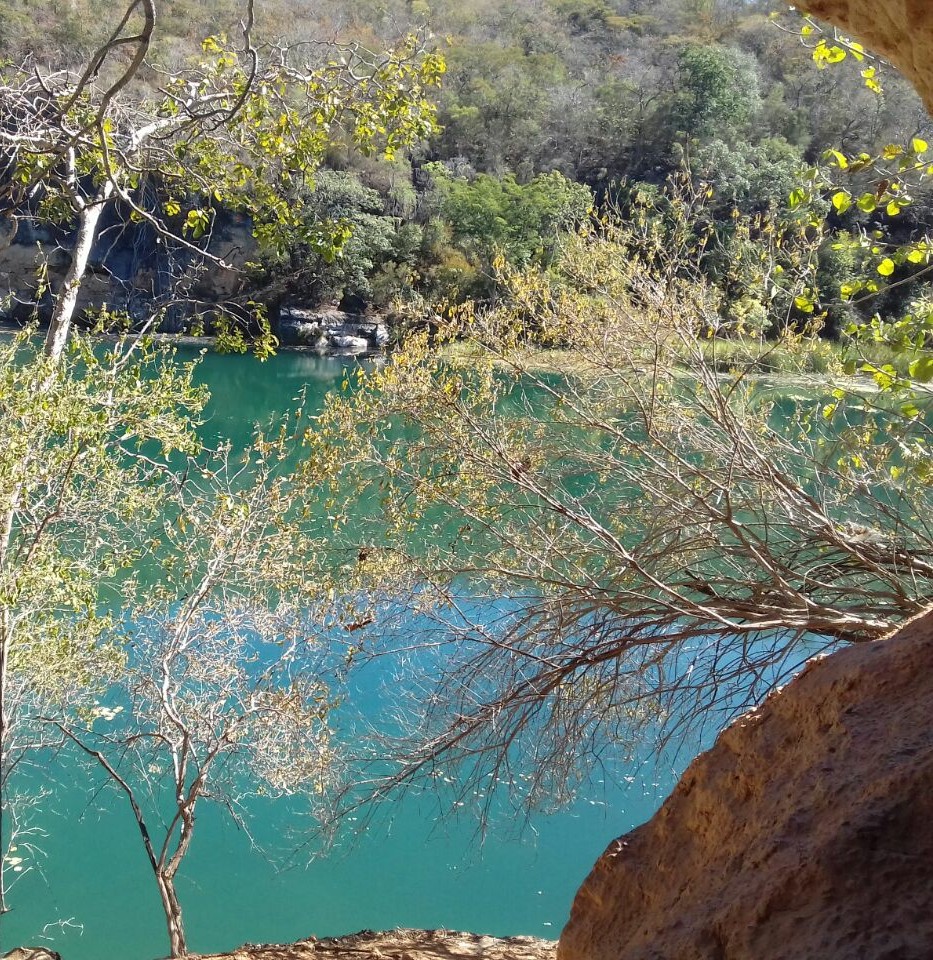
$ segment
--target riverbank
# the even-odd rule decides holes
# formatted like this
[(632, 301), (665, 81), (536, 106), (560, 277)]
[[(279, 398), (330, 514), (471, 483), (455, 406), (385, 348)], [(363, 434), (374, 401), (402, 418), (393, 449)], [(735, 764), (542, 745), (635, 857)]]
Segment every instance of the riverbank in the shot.
[[(747, 338), (743, 339), (717, 339), (707, 342), (697, 341), (703, 360), (724, 374), (736, 371), (763, 376), (840, 378), (840, 369), (853, 353), (842, 344), (821, 340), (807, 340), (790, 343)], [(512, 350), (511, 356), (523, 369), (537, 373), (573, 373), (591, 369), (591, 363), (582, 363), (578, 351), (559, 348), (532, 347)], [(882, 345), (874, 345), (862, 358), (880, 368), (888, 364), (901, 378), (909, 375), (909, 364), (920, 354), (895, 351)], [(457, 341), (445, 344), (444, 353), (453, 359), (469, 359), (483, 355), (483, 349), (467, 341)], [(697, 363), (697, 353), (684, 349), (674, 351), (685, 370)], [(848, 382), (873, 382), (867, 373), (843, 377)], [(644, 360), (646, 367), (651, 358), (646, 349)]]

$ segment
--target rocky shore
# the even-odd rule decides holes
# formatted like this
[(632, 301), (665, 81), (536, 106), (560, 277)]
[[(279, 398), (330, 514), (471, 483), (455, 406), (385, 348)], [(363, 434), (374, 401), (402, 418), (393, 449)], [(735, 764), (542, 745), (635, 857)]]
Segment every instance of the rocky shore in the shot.
[[(557, 942), (525, 936), (499, 938), (455, 931), (399, 929), (386, 932), (364, 931), (344, 937), (319, 939), (313, 937), (291, 944), (247, 944), (231, 953), (189, 956), (189, 960), (555, 960)], [(61, 960), (60, 955), (43, 948), (20, 948), (3, 955), (0, 960)]]

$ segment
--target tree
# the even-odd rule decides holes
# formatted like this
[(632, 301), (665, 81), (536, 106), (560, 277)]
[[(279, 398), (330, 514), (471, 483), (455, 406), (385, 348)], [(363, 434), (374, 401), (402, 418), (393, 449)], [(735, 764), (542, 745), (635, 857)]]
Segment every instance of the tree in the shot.
[[(157, 548), (151, 527), (166, 510), (184, 526), (193, 504), (171, 502), (172, 491), (193, 488), (177, 457), (204, 455), (189, 422), (205, 400), (191, 385), (191, 366), (173, 366), (171, 355), (154, 352), (146, 340), (125, 339), (101, 361), (83, 337), (68, 348), (80, 290), (105, 211), (112, 210), (190, 256), (165, 298), (153, 304), (141, 332), (154, 328), (168, 304), (179, 300), (196, 313), (187, 284), (211, 253), (206, 245), (219, 204), (250, 214), (259, 245), (274, 252), (308, 227), (291, 201), (310, 181), (328, 146), (346, 137), (360, 150), (394, 152), (433, 128), (433, 109), (423, 94), (443, 74), (443, 61), (411, 38), (384, 56), (371, 56), (355, 46), (305, 45), (299, 52), (283, 43), (259, 48), (253, 42), (253, 4), (245, 2), (240, 45), (235, 49), (216, 36), (202, 42), (206, 62), (187, 72), (166, 75), (149, 59), (157, 34), (157, 0), (129, 0), (111, 33), (79, 72), (48, 72), (31, 61), (0, 76), (0, 164), (4, 214), (14, 219), (53, 223), (75, 233), (64, 280), (52, 293), (52, 311), (43, 356), (35, 356), (27, 340), (18, 340), (1, 353), (4, 449), (0, 473), (0, 842), (6, 842), (7, 781), (13, 769), (48, 737), (30, 718), (43, 715), (74, 739), (81, 739), (74, 721), (112, 666), (133, 672), (121, 639), (125, 624), (108, 605), (133, 607), (140, 563)], [(238, 500), (238, 491), (217, 489), (203, 526), (224, 521), (211, 543), (221, 553), (206, 559), (193, 593), (162, 588), (163, 613), (187, 595), (162, 662), (192, 666), (183, 632), (202, 613), (203, 635), (211, 634), (202, 607), (221, 590), (214, 572), (236, 570), (247, 535), (283, 523), (268, 498), (279, 487), (274, 484), (253, 502)], [(173, 950), (185, 951), (184, 938), (171, 881), (190, 839), (189, 815), (201, 793), (195, 789), (188, 807), (179, 806), (177, 847), (171, 829), (154, 867), (169, 917)], [(279, 700), (279, 718), (293, 708), (273, 688), (270, 675), (258, 677), (237, 729), (259, 730), (257, 702)], [(189, 771), (188, 737), (158, 741)], [(143, 72), (161, 78), (155, 100), (139, 94), (138, 82)], [(242, 331), (221, 326), (224, 346), (242, 347)], [(216, 733), (225, 751), (233, 748), (227, 727)], [(255, 451), (258, 463), (272, 455), (274, 443)], [(198, 552), (190, 540), (183, 555), (186, 566)], [(208, 479), (234, 476), (215, 465)], [(223, 518), (229, 503), (246, 514)], [(0, 860), (0, 911), (6, 887)], [(273, 344), (267, 326), (260, 353)], [(96, 318), (101, 328), (111, 319), (106, 310)], [(316, 234), (320, 247), (336, 240)], [(163, 720), (174, 707), (165, 699)]]
[(133, 632), (119, 670), (113, 672), (96, 708), (77, 714), (71, 708), (43, 717), (103, 770), (132, 810), (160, 897), (173, 958), (189, 952), (175, 878), (194, 839), (197, 812), (204, 801), (216, 803), (242, 823), (242, 801), (257, 790), (267, 796), (300, 794), (319, 805), (339, 773), (339, 759), (330, 747), (327, 720), (332, 697), (323, 668), (329, 656), (324, 605), (314, 603), (321, 572), (316, 566), (319, 552), (294, 510), (299, 489), (287, 465), (295, 433), (285, 428), (270, 439), (258, 435), (243, 464), (233, 462), (228, 451), (189, 467), (189, 477), (177, 490), (175, 512), (164, 522), (158, 556), (166, 567), (137, 608), (123, 612)]
[(434, 167), (433, 172), (440, 213), (450, 224), (454, 238), (465, 252), (477, 256), (488, 266), (499, 252), (518, 264), (525, 264), (537, 254), (546, 257), (548, 249), (561, 230), (569, 229), (587, 217), (593, 205), (592, 193), (587, 187), (573, 183), (558, 172), (539, 175), (525, 184), (519, 184), (511, 173), (499, 178), (481, 173), (472, 179), (450, 177), (442, 167)]
[[(4, 539), (0, 580), (3, 602), (0, 624), (0, 702), (4, 841), (20, 847), (29, 827), (11, 808), (10, 775), (39, 749), (73, 743), (96, 762), (126, 799), (136, 820), (164, 909), (172, 956), (185, 956), (187, 945), (175, 879), (192, 842), (198, 805), (211, 800), (238, 817), (239, 800), (260, 788), (266, 795), (301, 794), (317, 806), (340, 771), (339, 760), (329, 746), (327, 718), (330, 707), (327, 625), (342, 620), (316, 600), (326, 581), (325, 550), (313, 535), (315, 516), (300, 509), (306, 486), (290, 469), (301, 410), (271, 436), (258, 435), (242, 459), (228, 449), (206, 452), (195, 439), (191, 423), (205, 397), (191, 386), (192, 365), (179, 365), (171, 353), (136, 344), (134, 354), (117, 349), (101, 361), (81, 336), (57, 362), (41, 355), (28, 362), (23, 341), (4, 349), (0, 365), (4, 403)], [(15, 868), (21, 862), (4, 849), (4, 864)], [(156, 831), (168, 806), (162, 837)]]
[[(192, 426), (204, 402), (203, 393), (192, 385), (192, 366), (179, 364), (170, 352), (157, 352), (142, 344), (129, 354), (117, 349), (100, 358), (82, 338), (56, 361), (36, 354), (32, 341), (15, 339), (0, 348), (0, 389), (4, 410), (0, 462), (0, 812), (0, 843), (13, 842), (7, 827), (10, 774), (49, 740), (47, 731), (33, 722), (35, 715), (59, 709), (80, 710), (97, 689), (99, 680), (124, 662), (117, 615), (111, 609), (115, 595), (132, 598), (139, 583), (134, 570), (149, 551), (149, 527), (165, 508), (172, 481), (171, 459), (198, 449)], [(0, 857), (0, 911), (5, 909), (7, 850)]]
[[(653, 231), (611, 224), (591, 234), (566, 239), (554, 269), (508, 271), (498, 306), (467, 315), (456, 331), (473, 349), (446, 356), (418, 338), (351, 396), (334, 398), (309, 441), (311, 475), (331, 470), (333, 496), (379, 496), (382, 512), (348, 551), (359, 550), (358, 587), (417, 612), (424, 647), (413, 655), (408, 621), (375, 623), (362, 649), (373, 656), (402, 656), (422, 680), (411, 700), (397, 708), (410, 721), (381, 754), (394, 760), (377, 793), (433, 776), (440, 765), (460, 778), (464, 796), (491, 783), (524, 784), (534, 804), (565, 797), (593, 765), (605, 766), (646, 720), (661, 723), (663, 736), (719, 724), (754, 705), (814, 653), (878, 638), (933, 601), (933, 532), (930, 527), (931, 490), (922, 473), (910, 471), (913, 444), (928, 437), (929, 427), (915, 415), (844, 385), (826, 388), (776, 390), (739, 367), (722, 376), (716, 352), (728, 346), (729, 329), (693, 257)], [(808, 341), (790, 337), (782, 346), (789, 357), (806, 355)]]
[(744, 128), (757, 108), (759, 101), (757, 75), (746, 57), (737, 50), (714, 46), (684, 46), (678, 57), (680, 88), (675, 96), (672, 118), (687, 135), (693, 137), (730, 139)]
[(327, 244), (294, 242), (282, 256), (266, 258), (262, 265), (265, 288), (265, 296), (269, 298), (269, 281), (273, 284), (275, 299), (299, 298), (316, 303), (346, 299), (369, 302), (373, 295), (371, 281), (379, 267), (392, 259), (393, 248), (400, 226), (399, 219), (385, 215), (383, 199), (375, 190), (365, 187), (353, 173), (321, 171), (316, 178), (314, 189), (301, 199), (302, 215), (307, 225), (301, 230), (305, 237), (343, 232), (338, 254)]
[[(207, 60), (197, 69), (165, 77), (154, 101), (134, 97), (133, 84), (143, 69), (159, 71), (147, 58), (156, 34), (156, 0), (131, 0), (114, 30), (77, 77), (68, 72), (46, 73), (30, 62), (0, 78), (0, 127), (8, 216), (33, 217), (75, 228), (75, 238), (63, 284), (54, 292), (46, 350), (54, 358), (62, 354), (76, 310), (80, 288), (104, 212), (117, 204), (125, 216), (147, 226), (161, 242), (186, 252), (198, 262), (220, 260), (206, 248), (218, 204), (250, 214), (260, 247), (279, 253), (306, 227), (294, 202), (296, 192), (309, 183), (340, 126), (360, 150), (398, 150), (432, 129), (433, 110), (423, 94), (443, 73), (443, 61), (434, 54), (423, 55), (419, 42), (410, 38), (398, 50), (376, 58), (353, 46), (291, 49), (283, 45), (259, 49), (253, 44), (253, 0), (245, 2), (241, 43), (235, 50), (221, 38), (209, 37), (202, 44)], [(319, 234), (308, 238), (322, 247), (337, 241)], [(156, 302), (149, 326), (159, 317), (166, 304)], [(172, 288), (167, 300), (185, 295), (185, 286)], [(37, 215), (28, 205), (39, 202)]]

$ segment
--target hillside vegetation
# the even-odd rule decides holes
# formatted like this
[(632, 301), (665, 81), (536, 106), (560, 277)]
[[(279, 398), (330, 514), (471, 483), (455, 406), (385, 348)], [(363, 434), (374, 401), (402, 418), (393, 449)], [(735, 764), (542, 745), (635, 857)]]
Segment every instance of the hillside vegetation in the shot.
[[(446, 80), (437, 94), (440, 130), (418, 149), (392, 160), (365, 158), (351, 149), (332, 148), (314, 189), (302, 197), (305, 226), (326, 221), (346, 224), (353, 233), (337, 259), (322, 256), (297, 233), (288, 253), (265, 254), (252, 277), (251, 296), (260, 291), (273, 310), (282, 302), (340, 303), (352, 309), (386, 309), (399, 302), (441, 304), (493, 295), (498, 256), (518, 265), (549, 262), (560, 233), (584, 222), (592, 205), (621, 217), (648, 216), (664, 228), (671, 177), (678, 179), (675, 195), (689, 194), (702, 270), (721, 293), (723, 314), (752, 332), (768, 334), (818, 318), (833, 337), (854, 319), (897, 316), (927, 299), (927, 287), (906, 270), (895, 287), (855, 306), (840, 299), (839, 289), (864, 274), (880, 229), (888, 243), (901, 244), (922, 235), (933, 219), (931, 193), (921, 184), (895, 220), (879, 209), (835, 208), (818, 196), (816, 227), (788, 204), (803, 169), (823, 168), (830, 148), (850, 157), (877, 154), (888, 144), (921, 139), (931, 127), (919, 101), (901, 77), (885, 75), (883, 96), (870, 90), (855, 65), (817, 71), (797, 19), (768, 17), (775, 3), (732, 0), (515, 0), (503, 4), (480, 0), (355, 0), (349, 3), (266, 0), (256, 8), (256, 37), (264, 42), (322, 40), (361, 43), (378, 50), (410, 30), (432, 35), (449, 63)], [(112, 6), (102, 0), (0, 2), (0, 52), (13, 63), (31, 56), (40, 64), (69, 67), (86, 59), (113, 19)], [(237, 35), (244, 6), (237, 0), (172, 0), (162, 5), (150, 62), (173, 72), (198, 59), (205, 36)], [(141, 82), (156, 90), (163, 74), (149, 66)], [(775, 253), (775, 235), (786, 252)]]

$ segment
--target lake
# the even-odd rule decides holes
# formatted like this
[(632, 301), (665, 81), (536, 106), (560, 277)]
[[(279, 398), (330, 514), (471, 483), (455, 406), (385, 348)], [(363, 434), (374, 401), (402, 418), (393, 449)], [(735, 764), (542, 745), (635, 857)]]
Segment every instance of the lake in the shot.
[[(270, 942), (403, 926), (463, 929), (484, 933), (556, 937), (568, 916), (574, 892), (610, 840), (651, 816), (674, 782), (674, 771), (646, 758), (621, 771), (618, 783), (596, 781), (571, 806), (554, 815), (534, 817), (519, 830), (516, 811), (501, 810), (483, 841), (468, 810), (455, 811), (443, 795), (409, 795), (362, 831), (349, 822), (336, 850), (313, 860), (304, 854), (284, 869), (275, 866), (251, 844), (249, 837), (209, 807), (199, 808), (196, 837), (179, 879), (190, 948), (198, 952), (226, 950), (245, 942)], [(43, 771), (56, 786), (43, 801), (37, 843), (44, 853), (11, 892), (13, 911), (0, 920), (0, 949), (48, 942), (68, 960), (147, 960), (167, 954), (167, 942), (155, 885), (129, 808), (109, 790), (91, 792), (87, 769), (62, 756)], [(263, 365), (249, 357), (206, 355), (197, 376), (212, 392), (203, 434), (210, 443), (227, 436), (236, 448), (248, 441), (253, 425), (288, 409), (303, 390), (312, 409), (342, 380), (345, 367), (356, 361), (284, 352)], [(263, 847), (288, 849), (296, 826), (285, 804), (269, 802), (256, 808), (255, 841)], [(695, 745), (682, 751), (679, 767), (687, 760)]]

